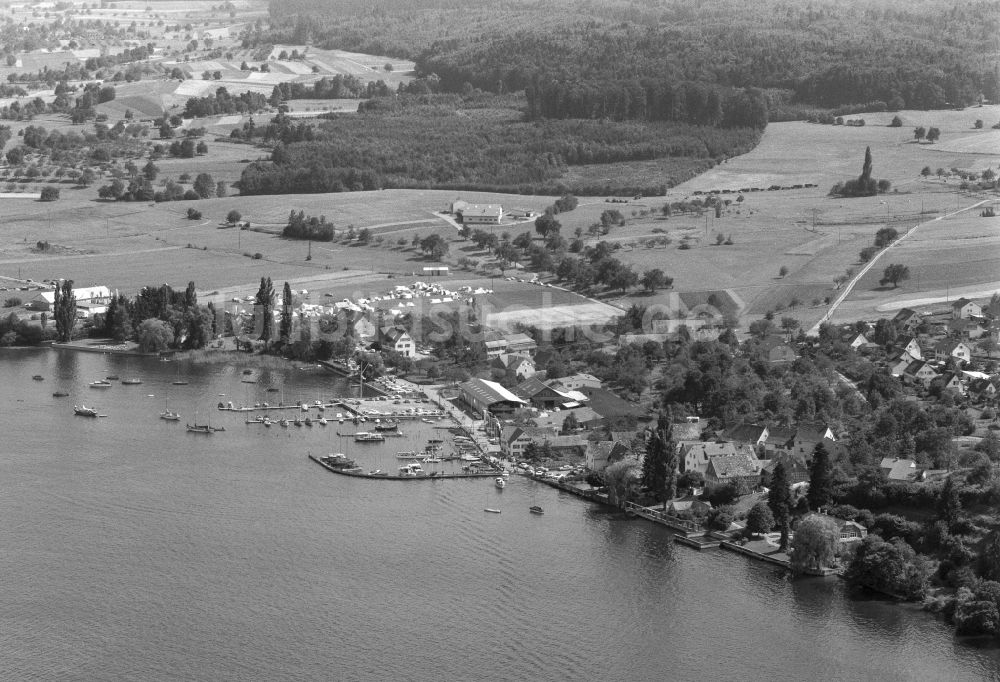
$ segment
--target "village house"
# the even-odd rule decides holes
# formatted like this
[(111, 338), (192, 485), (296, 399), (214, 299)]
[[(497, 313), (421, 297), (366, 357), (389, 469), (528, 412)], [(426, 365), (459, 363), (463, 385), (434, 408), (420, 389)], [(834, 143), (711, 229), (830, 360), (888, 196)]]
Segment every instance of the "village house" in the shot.
[(851, 521), (832, 516), (828, 517), (837, 524), (840, 544), (844, 544), (859, 542), (868, 536), (868, 530), (861, 524), (855, 521)]
[(597, 472), (603, 471), (609, 464), (627, 459), (638, 459), (630, 444), (626, 441), (588, 441), (585, 455), (585, 465), (589, 470)]
[(590, 374), (582, 373), (578, 373), (553, 380), (554, 383), (558, 383), (559, 387), (570, 390), (579, 390), (582, 388), (601, 388), (601, 382), (598, 378)]
[(578, 434), (564, 434), (551, 436), (544, 439), (543, 444), (548, 446), (551, 450), (554, 456), (560, 458), (579, 458), (584, 457), (588, 441), (582, 436)]
[(952, 357), (964, 363), (970, 362), (972, 357), (972, 349), (962, 341), (957, 339), (944, 339), (935, 346), (935, 358), (940, 361), (945, 361)]
[(555, 434), (551, 430), (539, 427), (517, 426), (507, 426), (503, 428), (501, 439), (501, 449), (505, 456), (516, 459), (521, 459), (525, 450), (529, 444), (534, 443), (540, 444)]
[(522, 333), (511, 334), (503, 335), (502, 339), (506, 342), (506, 352), (512, 354), (520, 354), (530, 357), (537, 349), (537, 343), (529, 335)]
[(810, 456), (818, 444), (823, 443), (828, 452), (833, 457), (840, 449), (835, 435), (829, 427), (823, 424), (802, 423), (796, 426), (791, 441), (791, 451), (804, 456)]
[(918, 470), (915, 460), (903, 458), (883, 458), (880, 463), (880, 469), (890, 481), (914, 481), (923, 480), (925, 472)]
[(917, 382), (925, 384), (929, 384), (933, 379), (937, 377), (937, 372), (930, 364), (920, 360), (917, 360), (909, 364), (904, 371), (903, 376)]
[(961, 379), (960, 375), (954, 372), (945, 372), (939, 378), (943, 389), (953, 391), (961, 396), (966, 394), (965, 386)]
[(494, 358), (490, 366), (493, 368), (513, 372), (517, 379), (523, 381), (536, 375), (536, 369), (532, 359), (523, 356), (508, 354), (503, 354)]
[(389, 350), (394, 351), (406, 357), (411, 358), (416, 355), (415, 343), (405, 329), (398, 327), (390, 327), (386, 326), (379, 329), (378, 341), (384, 350)]
[(475, 345), (481, 357), (485, 357), (488, 361), (507, 353), (507, 341), (497, 332), (491, 331), (485, 333), (480, 340), (476, 341)]
[(871, 344), (871, 343), (864, 333), (857, 333), (847, 338), (847, 343), (851, 348), (856, 350), (860, 348)]
[(959, 338), (973, 340), (980, 338), (987, 333), (986, 327), (976, 319), (968, 318), (950, 319), (947, 325), (949, 333)]
[(730, 456), (739, 454), (752, 455), (752, 448), (746, 445), (740, 445), (730, 442), (679, 441), (676, 445), (678, 460), (682, 472), (695, 471), (705, 474), (711, 459), (715, 457)]
[(904, 335), (899, 337), (898, 337), (894, 343), (894, 347), (905, 352), (916, 360), (923, 360), (922, 350), (916, 338), (910, 335)]
[(763, 361), (774, 364), (789, 362), (793, 362), (797, 356), (795, 349), (790, 345), (781, 337), (768, 337), (761, 342), (757, 352), (757, 358)]
[(921, 316), (914, 310), (907, 308), (903, 308), (896, 313), (892, 320), (898, 333), (914, 334), (923, 321)]
[(759, 462), (756, 458), (746, 454), (735, 454), (711, 457), (705, 472), (706, 483), (717, 484), (735, 483), (743, 493), (749, 492), (756, 488), (760, 481), (760, 467)]
[(978, 378), (970, 381), (967, 387), (967, 391), (970, 397), (981, 400), (992, 400), (997, 394), (997, 387), (989, 378)]
[(899, 350), (890, 355), (886, 362), (886, 367), (890, 374), (894, 376), (901, 376), (907, 367), (912, 363), (919, 360), (904, 350)]
[(759, 447), (764, 446), (769, 437), (769, 430), (766, 425), (748, 424), (744, 424), (726, 430), (722, 433), (726, 438), (737, 443), (742, 443), (751, 445), (755, 450)]
[(776, 466), (780, 463), (784, 467), (789, 485), (792, 486), (802, 484), (809, 481), (809, 471), (805, 456), (785, 451), (777, 451), (772, 454), (770, 459), (766, 460), (759, 460), (764, 471), (771, 474)]
[(981, 317), (983, 313), (981, 306), (970, 299), (964, 298), (960, 298), (951, 304), (952, 310), (952, 319), (967, 319), (973, 317)]
[[(603, 419), (587, 406), (577, 408), (540, 413), (532, 419), (538, 426), (549, 428), (557, 432), (562, 432), (564, 422), (572, 415), (581, 429), (590, 430), (597, 428), (603, 424)], [(611, 440), (616, 440), (613, 436)]]

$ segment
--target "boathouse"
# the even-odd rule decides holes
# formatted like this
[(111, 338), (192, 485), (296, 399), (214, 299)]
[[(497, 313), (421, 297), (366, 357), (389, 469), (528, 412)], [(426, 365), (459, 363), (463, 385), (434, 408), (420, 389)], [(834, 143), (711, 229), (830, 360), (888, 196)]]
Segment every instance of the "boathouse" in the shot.
[(526, 402), (512, 393), (498, 383), (477, 378), (473, 378), (459, 385), (459, 390), (464, 401), (476, 411), (485, 414), (489, 412), (499, 416), (511, 414), (514, 410), (524, 406)]

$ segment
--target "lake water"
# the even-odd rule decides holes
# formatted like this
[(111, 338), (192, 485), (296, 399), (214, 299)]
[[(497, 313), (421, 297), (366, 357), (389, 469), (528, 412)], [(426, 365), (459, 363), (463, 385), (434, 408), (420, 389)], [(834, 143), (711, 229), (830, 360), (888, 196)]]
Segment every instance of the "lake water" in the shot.
[[(336, 425), (300, 429), (244, 425), (242, 415), (215, 411), (217, 401), (276, 401), (263, 387), (281, 386), (284, 401), (323, 399), (349, 389), (328, 375), (305, 371), (263, 372), (258, 385), (242, 384), (240, 365), (203, 366), (188, 375), (188, 386), (174, 386), (175, 364), (60, 351), (5, 351), (0, 356), (1, 422), (6, 444), (0, 459), (0, 679), (140, 680), (696, 680), (981, 680), (1000, 679), (1000, 653), (955, 641), (948, 625), (914, 608), (848, 597), (839, 580), (788, 581), (770, 567), (721, 551), (699, 552), (674, 544), (666, 531), (515, 476), (501, 492), (488, 480), (400, 482), (355, 479), (333, 475), (307, 459), (307, 453), (347, 452), (367, 468), (395, 466), (390, 452), (410, 448), (396, 442), (367, 450), (335, 435)], [(210, 437), (185, 432), (183, 425), (157, 419), (169, 397), (171, 409), (227, 429)], [(143, 385), (93, 390), (86, 383), (110, 374), (142, 376)], [(106, 419), (74, 418), (72, 405), (92, 402)], [(531, 504), (544, 506), (544, 517), (528, 514)], [(500, 506), (502, 514), (484, 514), (484, 506)]]

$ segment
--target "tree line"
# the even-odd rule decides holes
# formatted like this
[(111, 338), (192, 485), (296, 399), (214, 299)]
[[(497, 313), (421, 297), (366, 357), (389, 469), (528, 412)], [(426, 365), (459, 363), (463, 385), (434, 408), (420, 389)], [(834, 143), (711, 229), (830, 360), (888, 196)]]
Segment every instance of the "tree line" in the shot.
[(763, 92), (752, 89), (747, 90), (718, 87), (697, 82), (674, 83), (653, 79), (561, 81), (548, 77), (534, 79), (525, 89), (528, 119), (569, 118), (628, 120), (675, 121), (697, 125), (764, 129), (768, 120), (768, 102)]

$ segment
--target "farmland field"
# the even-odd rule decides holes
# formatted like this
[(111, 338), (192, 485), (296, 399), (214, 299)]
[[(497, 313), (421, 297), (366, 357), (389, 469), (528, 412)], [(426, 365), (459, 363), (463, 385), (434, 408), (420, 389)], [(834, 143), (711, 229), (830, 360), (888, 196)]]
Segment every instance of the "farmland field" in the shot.
[[(630, 197), (610, 204), (607, 197), (581, 197), (578, 209), (558, 216), (565, 237), (597, 223), (603, 210), (619, 209), (627, 220), (602, 237), (584, 237), (591, 244), (601, 239), (622, 245), (616, 255), (639, 272), (658, 267), (674, 278), (674, 292), (704, 297), (715, 291), (738, 303), (746, 322), (773, 310), (782, 310), (808, 326), (826, 312), (822, 300), (837, 295), (832, 280), (857, 264), (857, 254), (885, 224), (902, 231), (984, 198), (959, 193), (955, 177), (920, 176), (921, 167), (979, 170), (1000, 164), (995, 131), (972, 129), (973, 119), (1000, 120), (1000, 106), (965, 111), (901, 112), (903, 128), (888, 128), (889, 114), (867, 114), (864, 128), (779, 122), (768, 127), (759, 146), (669, 190), (667, 197)], [(457, 199), (541, 212), (554, 197), (443, 190), (393, 190), (350, 193), (239, 197), (155, 204), (96, 202), (96, 187), (85, 189), (63, 188), (61, 200), (51, 205), (29, 200), (0, 202), (5, 247), (0, 252), (0, 276), (42, 278), (71, 277), (82, 284), (106, 283), (126, 291), (152, 282), (195, 283), (204, 291), (248, 288), (263, 275), (321, 285), (325, 281), (340, 288), (383, 287), (389, 275), (413, 277), (428, 263), (409, 243), (413, 236), (438, 232), (454, 239), (456, 229), (435, 214)], [(875, 316), (886, 303), (910, 296), (993, 282), (1000, 267), (1000, 247), (994, 220), (980, 219), (976, 211), (928, 225), (890, 256), (909, 262), (914, 277), (895, 291), (878, 287), (879, 266), (862, 281), (834, 319)], [(267, 154), (262, 148), (215, 140), (241, 123), (218, 117), (194, 124), (208, 126), (210, 154), (193, 159), (159, 160), (160, 179), (207, 171), (217, 180), (235, 181), (247, 160)], [(291, 210), (328, 218), (338, 230), (369, 228), (385, 242), (368, 246), (290, 241), (278, 236)], [(886, 195), (857, 199), (830, 198), (826, 193), (834, 182), (858, 175), (865, 147), (872, 147), (875, 177), (891, 180), (894, 190)], [(660, 215), (663, 203), (685, 200), (715, 189), (732, 202), (720, 213)], [(646, 305), (667, 300), (668, 291), (649, 296), (634, 292), (627, 296), (604, 294), (598, 303), (575, 299), (571, 305), (597, 305), (591, 312), (579, 307), (572, 316), (604, 315), (634, 303)], [(671, 168), (644, 166), (640, 168), (595, 167), (582, 173), (638, 173), (652, 183), (662, 181)], [(913, 125), (940, 126), (942, 138), (936, 145), (911, 142)], [(536, 308), (534, 285), (520, 285), (504, 301)], [(229, 210), (239, 210), (253, 230), (219, 229)], [(468, 244), (455, 241), (447, 258), (452, 266), (463, 256), (484, 258)], [(515, 235), (532, 227), (524, 224), (491, 228)], [(203, 212), (202, 220), (190, 221), (184, 216), (190, 207)], [(53, 246), (47, 253), (36, 252), (33, 245), (44, 240)], [(650, 239), (666, 236), (671, 243), (652, 247)], [(719, 235), (732, 239), (732, 245), (715, 245)], [(39, 123), (62, 128), (58, 120)], [(766, 191), (772, 184), (786, 189)]]

